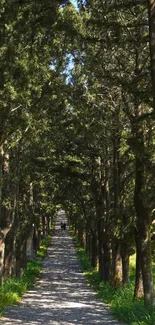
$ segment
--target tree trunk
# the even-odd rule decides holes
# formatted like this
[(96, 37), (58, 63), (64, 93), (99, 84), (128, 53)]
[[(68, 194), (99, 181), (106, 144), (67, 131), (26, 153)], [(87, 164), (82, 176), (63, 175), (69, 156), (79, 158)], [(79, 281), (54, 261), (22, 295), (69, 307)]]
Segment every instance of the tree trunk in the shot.
[(135, 228), (135, 235), (136, 251), (136, 274), (135, 283), (134, 294), (133, 301), (136, 298), (140, 298), (144, 296), (143, 284), (142, 275), (142, 264), (141, 253), (141, 249), (139, 240), (138, 236), (138, 232)]
[(98, 222), (98, 251), (99, 267), (99, 276), (101, 281), (104, 280), (104, 256), (103, 243), (104, 239), (103, 230), (103, 223), (104, 223), (103, 219), (100, 219)]
[(147, 0), (148, 4), (148, 8), (149, 24), (149, 36), (150, 52), (151, 64), (151, 68), (152, 86), (153, 102), (153, 106), (155, 110), (155, 0)]
[(110, 168), (109, 153), (109, 149), (107, 145), (106, 144), (105, 150), (106, 154), (105, 161), (105, 228), (104, 232), (103, 251), (104, 258), (103, 271), (103, 278), (104, 282), (110, 282), (111, 274), (111, 255), (110, 238), (111, 234), (110, 223), (110, 205), (109, 186), (109, 178)]
[(81, 247), (84, 248), (84, 231), (82, 223), (83, 222), (79, 223), (78, 224), (78, 236), (80, 243)]
[(3, 145), (0, 145), (0, 228), (2, 228), (2, 222), (3, 222), (2, 218), (3, 220), (2, 215), (2, 188), (3, 184), (2, 186), (3, 182), (3, 156), (4, 154), (3, 149)]
[(125, 248), (123, 247), (121, 247), (121, 251), (122, 265), (122, 280), (123, 284), (128, 283), (129, 281), (129, 258), (128, 249), (127, 251), (126, 246)]
[[(3, 179), (2, 172), (3, 156), (3, 147), (4, 146), (0, 145), (0, 230), (2, 227), (2, 189)], [(3, 276), (4, 260), (4, 236), (3, 232), (0, 231), (0, 284), (2, 284), (3, 280)]]
[(91, 252), (90, 245), (90, 233), (87, 228), (86, 235), (86, 250), (87, 254), (89, 257), (90, 259), (90, 250)]
[(23, 274), (24, 266), (25, 268), (27, 260), (26, 255), (26, 239), (24, 235), (20, 234), (20, 238), (18, 240), (16, 244), (16, 276), (19, 277)]
[(150, 234), (151, 221), (148, 210), (145, 204), (144, 194), (145, 192), (145, 179), (144, 160), (145, 150), (144, 146), (143, 131), (141, 126), (137, 126), (136, 139), (136, 169), (135, 190), (134, 197), (136, 214), (137, 216), (136, 225), (138, 233), (138, 237), (141, 254), (141, 260), (142, 274), (144, 290), (144, 301), (146, 306), (149, 302), (153, 302), (154, 291), (153, 284), (152, 268), (151, 245), (151, 232)]
[(41, 220), (42, 218), (42, 225), (41, 223), (42, 227), (42, 238), (45, 238), (46, 236), (46, 217), (44, 216), (42, 216)]
[(107, 238), (106, 242), (104, 237), (103, 248), (103, 262), (104, 260), (103, 265), (103, 280), (105, 283), (110, 281), (111, 271), (111, 258), (110, 245), (108, 241), (108, 238)]
[(112, 277), (111, 282), (113, 286), (117, 288), (118, 287), (122, 285), (122, 262), (120, 250), (120, 244), (118, 240), (117, 239), (114, 245), (113, 244), (112, 253)]
[(5, 240), (6, 236), (10, 230), (10, 227), (9, 227), (7, 228), (6, 228), (2, 230), (0, 230), (0, 286), (3, 282), (4, 268), (4, 264), (5, 248)]
[(0, 231), (0, 284), (1, 286), (3, 282), (3, 278), (4, 264), (4, 258), (5, 242), (5, 237), (2, 231)]
[(4, 275), (6, 276), (10, 276), (15, 274), (15, 260), (16, 262), (15, 255), (15, 244), (16, 230), (18, 226), (19, 220), (18, 210), (19, 190), (19, 172), (20, 174), (19, 165), (19, 148), (16, 149), (18, 150), (13, 150), (13, 148), (10, 152), (10, 164), (9, 162), (10, 170), (10, 179), (11, 177), (10, 184), (10, 193), (12, 193), (12, 210), (11, 215), (12, 225), (10, 230), (6, 237), (5, 246), (5, 250)]
[(38, 250), (39, 250), (41, 242), (41, 232), (39, 228), (38, 229), (36, 224), (35, 223), (33, 238), (33, 250), (35, 253), (35, 255)]
[(91, 263), (92, 267), (96, 268), (97, 266), (97, 235), (95, 231), (94, 230), (91, 236)]
[(5, 244), (5, 250), (4, 267), (4, 275), (7, 276), (11, 276), (15, 274), (15, 226), (13, 225), (11, 229), (7, 235), (6, 237)]
[[(2, 284), (3, 283), (4, 267), (5, 245), (5, 239), (12, 226), (11, 219), (11, 214), (8, 208), (2, 206), (3, 200), (5, 198), (7, 198), (9, 186), (9, 172), (8, 155), (4, 156), (3, 146), (1, 143), (0, 148), (0, 284)], [(5, 194), (4, 196), (4, 192), (5, 190)]]
[(33, 241), (34, 231), (34, 227), (32, 224), (32, 227), (29, 232), (29, 235), (27, 239), (26, 248), (26, 254), (28, 260), (29, 258), (29, 260), (34, 258), (35, 257), (35, 253), (33, 249)]
[(93, 220), (93, 229), (96, 229), (97, 233), (98, 251), (99, 274), (101, 280), (103, 280), (103, 235), (104, 231), (105, 213), (105, 184), (104, 186), (105, 178), (105, 172), (104, 168), (103, 157), (98, 156), (98, 159), (92, 159), (92, 173), (91, 178), (92, 176), (91, 183), (91, 188), (93, 196), (96, 215)]

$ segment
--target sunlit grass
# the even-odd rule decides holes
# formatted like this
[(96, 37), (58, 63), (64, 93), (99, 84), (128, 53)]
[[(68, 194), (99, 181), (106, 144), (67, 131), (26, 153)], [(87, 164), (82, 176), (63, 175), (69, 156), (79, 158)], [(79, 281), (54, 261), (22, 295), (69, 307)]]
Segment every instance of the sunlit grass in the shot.
[(43, 238), (40, 248), (40, 249), (37, 253), (37, 257), (41, 258), (39, 259), (44, 259), (46, 257), (47, 253), (47, 248), (49, 245), (51, 238), (51, 236), (47, 236), (44, 240)]
[(0, 314), (2, 314), (2, 312), (5, 306), (9, 305), (14, 304), (20, 301), (23, 294), (25, 292), (31, 287), (35, 280), (39, 275), (41, 268), (41, 264), (37, 261), (34, 260), (27, 263), (27, 266), (22, 277), (18, 278), (19, 277), (14, 277), (6, 279), (5, 280), (3, 285), (0, 289)]
[(49, 245), (52, 236), (48, 236), (48, 237), (42, 240), (42, 243), (40, 249), (37, 253), (37, 258), (28, 262), (26, 268), (22, 277), (14, 277), (6, 279), (5, 280), (3, 284), (0, 288), (0, 315), (2, 315), (4, 309), (7, 305), (11, 305), (20, 302), (22, 295), (34, 284), (37, 277), (39, 277), (42, 266), (41, 260), (47, 255), (47, 248)]
[(78, 248), (77, 251), (77, 255), (80, 260), (81, 265), (83, 270), (86, 271), (89, 269), (92, 269), (91, 264), (88, 257), (85, 253), (84, 249), (80, 248)]
[(155, 312), (152, 307), (151, 307), (146, 310), (146, 309), (142, 300), (138, 299), (134, 301), (133, 300), (134, 287), (134, 283), (132, 282), (117, 289), (112, 288), (109, 284), (105, 284), (101, 282), (99, 287), (98, 294), (101, 299), (102, 300), (110, 305), (111, 307), (112, 312), (115, 317), (121, 321), (127, 324), (134, 325), (154, 325), (155, 323)]

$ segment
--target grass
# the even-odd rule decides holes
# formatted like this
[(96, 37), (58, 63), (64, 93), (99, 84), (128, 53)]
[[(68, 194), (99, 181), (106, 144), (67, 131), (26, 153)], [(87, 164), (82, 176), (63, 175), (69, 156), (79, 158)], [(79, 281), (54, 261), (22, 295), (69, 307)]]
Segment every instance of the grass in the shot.
[[(138, 299), (133, 302), (134, 285), (135, 273), (135, 255), (132, 256), (130, 260), (131, 269), (130, 280), (129, 284), (125, 285), (118, 289), (114, 289), (110, 284), (105, 284), (104, 282), (100, 282), (99, 277), (98, 271), (92, 268), (88, 257), (84, 249), (82, 249), (76, 239), (74, 238), (76, 243), (76, 247), (77, 255), (79, 259), (84, 272), (88, 280), (90, 286), (93, 286), (97, 293), (99, 298), (106, 303), (111, 307), (111, 311), (115, 318), (117, 318), (121, 322), (131, 325), (155, 325), (155, 307), (148, 307), (147, 310), (144, 306), (144, 303), (142, 299)], [(153, 268), (153, 273), (155, 276), (155, 265)]]
[(43, 238), (40, 248), (40, 249), (37, 253), (37, 257), (41, 259), (44, 259), (46, 257), (47, 253), (47, 247), (49, 246), (51, 238), (51, 236), (47, 236), (44, 240)]
[(20, 302), (21, 300), (22, 295), (35, 283), (37, 277), (39, 277), (42, 265), (41, 261), (44, 259), (47, 254), (47, 246), (48, 248), (50, 242), (51, 236), (47, 236), (47, 238), (43, 239), (41, 244), (40, 249), (37, 253), (37, 255), (36, 259), (29, 261), (28, 262), (23, 275), (22, 277), (13, 277), (5, 279), (3, 284), (0, 288), (0, 316), (2, 316), (4, 309), (6, 306), (14, 304)]

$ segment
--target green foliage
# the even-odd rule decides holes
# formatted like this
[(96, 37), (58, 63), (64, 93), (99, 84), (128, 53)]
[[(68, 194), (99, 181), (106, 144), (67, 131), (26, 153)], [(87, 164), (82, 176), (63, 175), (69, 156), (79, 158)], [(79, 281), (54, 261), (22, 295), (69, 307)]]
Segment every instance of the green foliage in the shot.
[[(7, 0), (0, 3), (0, 12), (3, 23), (0, 28), (0, 65), (1, 69), (0, 94), (1, 111), (0, 116), (0, 139), (4, 146), (4, 154), (9, 157), (8, 167), (1, 177), (2, 211), (1, 215), (7, 217), (2, 219), (1, 228), (7, 220), (8, 225), (16, 207), (20, 217), (20, 224), (15, 235), (18, 240), (25, 238), (32, 223), (31, 217), (33, 212), (37, 231), (41, 224), (39, 215), (50, 216), (59, 203), (65, 206), (67, 211), (76, 227), (80, 224), (90, 233), (97, 229), (98, 209), (103, 204), (104, 208), (101, 214), (106, 223), (102, 226), (109, 237), (114, 235), (123, 239), (130, 238), (130, 246), (133, 246), (133, 231), (135, 222), (134, 199), (133, 201), (135, 168), (135, 143), (131, 133), (135, 133), (135, 124), (137, 116), (136, 106), (141, 107), (144, 114), (150, 112), (151, 104), (150, 70), (148, 32), (148, 11), (146, 2), (132, 4), (130, 0), (109, 2), (96, 0), (90, 1), (84, 7), (84, 1), (77, 1), (82, 4), (77, 11), (68, 1), (47, 0), (26, 2)], [(146, 154), (144, 159), (149, 162), (149, 171), (154, 153), (154, 130), (152, 121), (144, 120)], [(154, 177), (146, 169), (146, 204), (154, 210)], [(98, 274), (90, 268), (90, 264), (83, 251), (79, 250), (81, 260), (90, 282), (98, 284)], [(42, 259), (46, 254), (44, 243), (37, 256)], [(117, 193), (121, 193), (121, 197), (117, 197)]]

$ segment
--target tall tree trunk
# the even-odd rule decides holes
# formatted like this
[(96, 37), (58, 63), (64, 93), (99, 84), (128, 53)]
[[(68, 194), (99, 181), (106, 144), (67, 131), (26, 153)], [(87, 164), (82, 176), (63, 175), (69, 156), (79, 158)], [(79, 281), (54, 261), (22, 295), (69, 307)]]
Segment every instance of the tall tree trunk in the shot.
[(15, 267), (16, 269), (15, 262), (16, 261), (15, 254), (15, 248), (16, 234), (16, 230), (18, 226), (19, 220), (18, 211), (19, 191), (19, 177), (20, 171), (19, 160), (19, 148), (17, 147), (16, 149), (12, 149), (10, 152), (10, 163), (9, 161), (10, 169), (10, 179), (11, 177), (10, 184), (10, 193), (12, 193), (12, 198), (13, 196), (12, 203), (12, 217), (11, 215), (12, 224), (11, 228), (9, 232), (6, 237), (5, 254), (5, 261), (4, 272), (5, 276), (10, 276), (14, 274), (15, 274)]
[(5, 237), (2, 231), (0, 231), (0, 284), (1, 286), (3, 282), (3, 278), (4, 264), (4, 258), (5, 242)]
[(103, 248), (103, 262), (104, 260), (103, 265), (103, 280), (106, 284), (106, 282), (110, 282), (111, 270), (111, 259), (110, 244), (108, 238), (107, 239), (104, 235)]
[(7, 276), (11, 276), (15, 274), (15, 240), (15, 226), (13, 225), (8, 233), (6, 237), (5, 244), (5, 251), (4, 268), (4, 275)]
[(95, 230), (94, 230), (91, 235), (91, 263), (92, 267), (96, 268), (97, 264), (97, 254), (98, 256), (97, 251), (97, 234)]
[(104, 237), (105, 217), (105, 185), (103, 185), (105, 180), (105, 175), (103, 158), (102, 157), (98, 157), (98, 159), (92, 161), (92, 184), (91, 182), (93, 197), (94, 197), (94, 201), (96, 216), (94, 224), (94, 229), (96, 228), (97, 229), (98, 243), (98, 253), (99, 271), (99, 275), (101, 280), (103, 280), (104, 276), (103, 271), (104, 267), (103, 269), (104, 260), (103, 262), (104, 257), (103, 246)]
[(111, 235), (110, 222), (110, 212), (109, 214), (110, 209), (110, 205), (109, 188), (109, 174), (110, 170), (109, 153), (109, 149), (107, 145), (105, 147), (106, 158), (105, 156), (105, 228), (104, 232), (103, 251), (104, 258), (103, 271), (103, 281), (106, 282), (110, 282), (111, 274), (111, 246), (110, 239)]
[(42, 215), (42, 219), (41, 217), (42, 223), (42, 237), (45, 238), (46, 236), (46, 217)]
[(0, 229), (0, 286), (3, 282), (4, 268), (4, 264), (5, 248), (5, 240), (6, 236), (10, 230), (10, 227), (9, 227), (4, 229), (1, 231)]
[(36, 224), (35, 223), (33, 238), (33, 248), (34, 254), (36, 254), (40, 247), (41, 241), (41, 232), (39, 228), (38, 228)]
[[(113, 185), (114, 199), (113, 197), (114, 203), (114, 207), (113, 211), (114, 215), (114, 227), (118, 227), (118, 221), (120, 221), (122, 210), (121, 212), (120, 205), (121, 198), (120, 195), (120, 170), (119, 166), (120, 156), (119, 158), (120, 152), (120, 132), (118, 127), (119, 125), (119, 110), (116, 110), (115, 115), (116, 121), (114, 122), (115, 128), (114, 128), (113, 149)], [(122, 282), (122, 262), (120, 248), (120, 228), (119, 231), (118, 235), (113, 237), (112, 244), (112, 285), (116, 287), (121, 286)]]
[(136, 298), (143, 297), (144, 295), (143, 285), (142, 274), (142, 264), (141, 251), (140, 242), (138, 236), (138, 232), (136, 228), (135, 230), (135, 235), (136, 251), (136, 276), (135, 281), (134, 296), (133, 301)]
[(91, 252), (90, 244), (90, 240), (91, 242), (90, 237), (90, 232), (87, 228), (86, 233), (86, 250), (87, 254), (89, 257), (90, 259), (90, 250)]
[(3, 182), (3, 157), (4, 153), (3, 149), (3, 145), (1, 143), (0, 148), (0, 228), (2, 228), (2, 221), (3, 223), (2, 216), (2, 188), (3, 184), (2, 186)]
[[(4, 146), (0, 145), (0, 230), (2, 227), (2, 189), (3, 179), (2, 172), (3, 156), (3, 147)], [(3, 280), (3, 276), (4, 260), (4, 235), (2, 231), (0, 231), (0, 284), (1, 284)]]
[(149, 41), (150, 46), (150, 50), (151, 66), (151, 70), (152, 84), (153, 102), (153, 106), (155, 110), (155, 0), (147, 0), (148, 4), (148, 8), (149, 24), (149, 35), (150, 43)]
[[(135, 190), (134, 197), (136, 214), (137, 216), (136, 225), (138, 233), (139, 246), (141, 251), (141, 260), (142, 274), (144, 290), (144, 300), (145, 304), (153, 301), (154, 292), (153, 283), (152, 268), (151, 245), (151, 231), (150, 229), (151, 225), (151, 221), (148, 209), (146, 206), (144, 197), (145, 189), (145, 175), (144, 162), (145, 152), (143, 134), (143, 130), (141, 126), (137, 126), (136, 135), (136, 167)], [(141, 107), (139, 107), (138, 113), (141, 114)]]
[(129, 259), (128, 244), (127, 246), (126, 242), (123, 241), (121, 244), (121, 250), (122, 266), (122, 280), (123, 284), (128, 283), (129, 281)]
[(103, 232), (104, 228), (104, 221), (102, 217), (99, 221), (98, 219), (98, 252), (99, 268), (99, 276), (101, 281), (104, 280), (104, 252), (103, 248), (104, 236)]
[(34, 258), (35, 254), (34, 255), (33, 244), (34, 228), (33, 224), (31, 228), (31, 230), (30, 228), (28, 239), (27, 237), (26, 248), (26, 254), (28, 260), (29, 258), (29, 260)]
[(21, 238), (16, 245), (16, 276), (19, 277), (23, 274), (24, 266), (25, 268), (27, 260), (26, 257), (26, 239), (21, 237)]
[[(3, 200), (5, 198), (7, 197), (8, 185), (9, 185), (8, 178), (9, 171), (8, 170), (8, 156), (7, 158), (7, 163), (5, 158), (5, 162), (4, 160), (4, 155), (3, 146), (1, 143), (0, 148), (0, 284), (3, 283), (4, 267), (5, 246), (5, 240), (6, 236), (10, 230), (12, 225), (11, 222), (11, 215), (9, 209), (6, 208), (2, 206)], [(6, 196), (5, 197), (4, 194), (4, 173), (5, 175), (5, 192)]]
[(120, 244), (119, 240), (116, 240), (112, 247), (112, 277), (111, 282), (113, 286), (117, 288), (118, 287), (122, 285), (122, 262), (120, 248)]
[(82, 222), (79, 222), (78, 225), (78, 236), (80, 243), (81, 247), (84, 247), (84, 231)]

